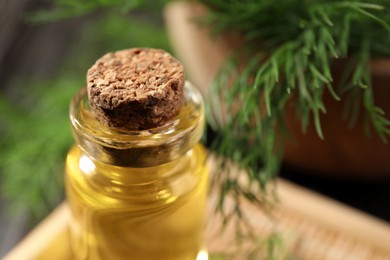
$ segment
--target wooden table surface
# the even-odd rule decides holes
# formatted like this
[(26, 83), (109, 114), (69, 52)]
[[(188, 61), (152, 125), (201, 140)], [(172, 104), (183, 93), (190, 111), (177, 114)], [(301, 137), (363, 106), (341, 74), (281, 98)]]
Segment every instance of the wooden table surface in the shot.
[[(258, 248), (264, 245), (264, 239), (273, 234), (281, 241), (280, 246), (277, 250), (280, 257), (289, 256), (295, 259), (378, 259), (390, 259), (390, 224), (291, 183), (279, 178), (276, 183), (276, 192), (280, 201), (272, 211), (272, 219), (268, 216), (258, 207), (244, 200), (240, 201), (248, 220), (251, 224), (252, 230), (258, 239), (241, 237), (241, 243), (237, 243), (236, 231), (239, 226), (233, 218), (221, 233), (221, 217), (214, 214), (209, 214), (206, 232), (206, 245), (210, 254), (217, 254), (227, 256), (223, 259), (262, 259), (266, 251)], [(63, 203), (12, 250), (5, 256), (4, 260), (35, 259), (70, 259), (67, 228), (68, 210), (66, 203)], [(208, 207), (211, 213), (215, 207), (215, 200), (216, 194), (210, 194)], [(258, 252), (254, 258), (250, 258), (249, 252)], [(213, 168), (214, 162), (211, 158), (208, 165)]]

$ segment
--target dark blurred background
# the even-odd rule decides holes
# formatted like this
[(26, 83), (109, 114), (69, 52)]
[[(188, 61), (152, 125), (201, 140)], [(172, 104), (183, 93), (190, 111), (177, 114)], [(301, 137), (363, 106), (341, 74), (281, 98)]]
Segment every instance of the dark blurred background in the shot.
[[(110, 51), (134, 47), (155, 47), (172, 52), (164, 26), (160, 4), (144, 10), (130, 11), (131, 7), (98, 8), (86, 7), (80, 11), (80, 15), (65, 12), (51, 13), (52, 2), (41, 0), (0, 0), (0, 148), (0, 235), (0, 258), (63, 199), (62, 181), (64, 160), (68, 149), (72, 143), (68, 120), (68, 104), (75, 91), (84, 85), (86, 70), (103, 54)], [(280, 176), (353, 206), (390, 222), (390, 181), (337, 181), (306, 174), (295, 169), (283, 167)], [(212, 138), (215, 134), (210, 131), (208, 137)]]

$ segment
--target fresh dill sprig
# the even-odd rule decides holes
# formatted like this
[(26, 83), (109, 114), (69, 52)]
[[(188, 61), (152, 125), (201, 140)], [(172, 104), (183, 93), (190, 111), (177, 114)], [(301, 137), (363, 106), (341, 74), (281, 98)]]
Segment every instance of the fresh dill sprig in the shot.
[[(260, 188), (260, 192), (266, 190), (266, 185), (278, 172), (283, 151), (283, 135), (287, 130), (284, 126), (284, 112), (289, 104), (294, 103), (303, 132), (312, 122), (320, 139), (325, 139), (321, 124), (321, 115), (326, 113), (326, 106), (323, 101), (323, 94), (329, 92), (335, 100), (349, 99), (353, 101), (348, 113), (350, 123), (355, 121), (362, 105), (367, 121), (367, 129), (372, 128), (385, 143), (390, 135), (390, 123), (382, 109), (375, 105), (369, 66), (370, 58), (380, 56), (390, 56), (390, 37), (390, 3), (386, 1), (332, 1), (234, 1), (202, 0), (210, 9), (209, 15), (205, 18), (216, 33), (239, 31), (243, 37), (243, 46), (233, 54), (239, 58), (233, 58), (222, 68), (212, 86), (209, 120), (217, 135), (212, 148), (222, 157), (235, 163), (246, 172), (248, 181), (242, 185), (237, 179), (226, 178), (221, 188), (221, 206), (226, 195), (239, 193), (251, 201), (261, 203), (264, 196), (251, 191), (255, 182)], [(332, 65), (339, 60), (351, 60), (349, 74), (344, 77), (343, 85), (333, 86)], [(224, 172), (229, 171), (227, 164), (222, 163), (220, 169)]]

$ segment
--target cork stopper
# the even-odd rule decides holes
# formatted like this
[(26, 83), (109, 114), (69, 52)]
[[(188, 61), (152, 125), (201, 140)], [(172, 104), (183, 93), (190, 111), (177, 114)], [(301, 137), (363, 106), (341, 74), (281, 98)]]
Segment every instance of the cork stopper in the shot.
[(88, 70), (87, 77), (87, 90), (91, 109), (99, 121), (109, 126), (129, 130), (143, 130), (158, 127), (163, 125), (178, 115), (182, 106), (184, 79), (184, 75), (183, 66), (174, 58), (163, 50), (143, 48), (135, 48), (109, 53), (98, 59), (94, 65)]

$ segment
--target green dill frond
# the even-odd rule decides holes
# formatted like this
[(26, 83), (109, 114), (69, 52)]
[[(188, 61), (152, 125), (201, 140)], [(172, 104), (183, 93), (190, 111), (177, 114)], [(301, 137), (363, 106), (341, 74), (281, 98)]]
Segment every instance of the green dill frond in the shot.
[[(309, 124), (313, 124), (320, 139), (326, 139), (321, 127), (321, 116), (326, 113), (326, 107), (323, 101), (323, 94), (328, 93), (337, 101), (344, 99), (348, 100), (346, 109), (349, 123), (353, 124), (360, 113), (364, 113), (367, 123), (366, 129), (373, 129), (385, 143), (390, 135), (390, 123), (382, 109), (376, 106), (373, 94), (369, 66), (370, 58), (378, 56), (390, 56), (389, 40), (390, 34), (390, 3), (386, 1), (365, 2), (357, 1), (270, 1), (232, 1), (204, 0), (202, 2), (211, 8), (207, 19), (214, 30), (220, 32), (235, 30), (243, 34), (243, 49), (249, 53), (234, 53), (239, 57), (252, 57), (247, 59), (232, 59), (221, 70), (212, 87), (211, 98), (212, 108), (221, 111), (210, 113), (210, 122), (220, 122), (212, 125), (218, 134), (213, 147), (217, 153), (238, 165), (247, 172), (247, 179), (258, 183), (263, 191), (266, 185), (278, 172), (283, 148), (283, 136), (279, 133), (286, 132), (284, 125), (284, 113), (288, 103), (294, 104), (304, 132)], [(351, 61), (340, 86), (333, 85), (332, 65), (340, 60)], [(265, 53), (264, 57), (259, 60), (258, 53)], [(243, 69), (238, 69), (242, 63), (246, 64)], [(242, 194), (247, 189), (240, 187)]]

